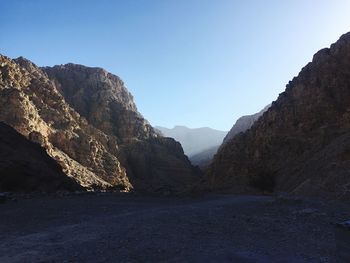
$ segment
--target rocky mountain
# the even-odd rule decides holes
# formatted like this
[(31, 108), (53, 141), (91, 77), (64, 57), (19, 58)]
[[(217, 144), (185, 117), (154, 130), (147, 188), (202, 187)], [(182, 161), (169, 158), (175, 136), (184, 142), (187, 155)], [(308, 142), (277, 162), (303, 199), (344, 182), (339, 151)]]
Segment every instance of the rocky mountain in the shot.
[(262, 116), (265, 111), (267, 111), (271, 104), (267, 105), (269, 106), (264, 107), (260, 112), (250, 115), (243, 116), (238, 119), (229, 132), (228, 132), (223, 141), (223, 143), (226, 143), (227, 142), (235, 136), (235, 135), (245, 131), (251, 128), (252, 125)]
[(0, 122), (0, 191), (46, 191), (69, 190), (81, 190), (81, 186), (63, 173), (60, 166), (51, 158), (47, 154), (44, 149), (37, 144), (28, 140), (22, 135), (12, 128), (4, 123)]
[(213, 129), (206, 127), (200, 128), (196, 128), (192, 129), (184, 126), (176, 126), (171, 129), (159, 126), (154, 127), (161, 132), (165, 136), (173, 138), (181, 143), (185, 154), (191, 158), (192, 156), (207, 150), (214, 147), (219, 146), (222, 142), (224, 138), (227, 133), (226, 131), (221, 131)]
[(296, 193), (294, 194), (329, 196), (335, 198), (344, 198), (350, 196), (350, 71), (350, 33), (347, 33), (329, 48), (322, 49), (314, 55), (312, 61), (303, 68), (297, 77), (288, 83), (286, 89), (263, 115), (249, 130), (234, 137), (221, 147), (210, 168), (204, 184), (208, 189), (223, 189), (237, 193), (245, 193), (267, 191)]
[(80, 65), (70, 64), (60, 66), (40, 68), (22, 57), (12, 60), (4, 56), (0, 56), (0, 105), (7, 105), (0, 108), (0, 120), (6, 123), (30, 140), (39, 143), (46, 151), (62, 168), (64, 173), (86, 188), (119, 188), (127, 191), (132, 189), (151, 192), (160, 191), (182, 191), (190, 184), (197, 179), (197, 172), (183, 153), (181, 146), (172, 139), (160, 137), (137, 110), (131, 95), (124, 86), (123, 82), (116, 76), (100, 68), (91, 68)]

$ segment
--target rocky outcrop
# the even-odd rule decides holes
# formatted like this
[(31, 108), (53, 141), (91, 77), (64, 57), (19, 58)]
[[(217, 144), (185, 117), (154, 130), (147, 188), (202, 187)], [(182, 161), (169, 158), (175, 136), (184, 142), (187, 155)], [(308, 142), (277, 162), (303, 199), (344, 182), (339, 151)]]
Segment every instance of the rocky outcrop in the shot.
[[(161, 160), (155, 159), (149, 171), (136, 170), (137, 163), (129, 164), (127, 153), (138, 142), (143, 142), (146, 148), (156, 146), (167, 150), (171, 139), (166, 139), (157, 141), (153, 140), (159, 136), (137, 110), (131, 96), (119, 78), (99, 68), (90, 68), (79, 65), (70, 64), (44, 69), (39, 68), (31, 62), (23, 58), (12, 60), (4, 56), (0, 56), (0, 105), (7, 105), (0, 108), (0, 120), (11, 126), (27, 138), (40, 144), (47, 152), (62, 168), (65, 174), (73, 178), (83, 187), (93, 189), (100, 188), (104, 189), (113, 188), (128, 190), (133, 189), (133, 185), (143, 185), (136, 182), (151, 174), (155, 178), (160, 174), (171, 181), (174, 174), (172, 164), (168, 166), (169, 170), (156, 166), (165, 158), (179, 156), (177, 165), (188, 172), (189, 178), (183, 181), (183, 186), (196, 179), (195, 170), (184, 156), (181, 148), (175, 147), (167, 151), (168, 155), (161, 156), (153, 151), (149, 154), (157, 156)], [(152, 187), (145, 189), (135, 189), (145, 191), (153, 191)], [(129, 173), (132, 174), (133, 183), (129, 179)], [(176, 190), (181, 188), (180, 184), (175, 186)]]
[(38, 144), (30, 141), (9, 126), (1, 122), (0, 123), (0, 191), (39, 191), (78, 190), (82, 190), (81, 186), (72, 179), (66, 176), (62, 171), (60, 166), (51, 158), (47, 154), (45, 150)]
[(212, 189), (225, 189), (236, 193), (241, 192), (281, 191), (307, 195), (319, 195), (337, 198), (349, 197), (350, 189), (350, 131), (350, 33), (344, 35), (334, 44), (329, 48), (324, 49), (315, 54), (311, 63), (302, 69), (298, 76), (289, 82), (285, 90), (257, 122), (249, 130), (234, 137), (221, 147), (214, 160), (206, 177), (205, 186)]
[(238, 119), (229, 132), (228, 132), (223, 141), (223, 143), (226, 143), (236, 135), (249, 129), (250, 129), (255, 122), (256, 121), (262, 116), (264, 112), (266, 112), (271, 105), (270, 103), (269, 105), (263, 108), (260, 112), (250, 115), (243, 116)]

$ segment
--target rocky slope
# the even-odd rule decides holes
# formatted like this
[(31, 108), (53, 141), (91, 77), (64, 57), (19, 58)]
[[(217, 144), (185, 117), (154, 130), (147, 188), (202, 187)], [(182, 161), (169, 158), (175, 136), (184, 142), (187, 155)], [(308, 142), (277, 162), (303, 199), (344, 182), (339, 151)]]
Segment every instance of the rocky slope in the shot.
[(223, 143), (226, 143), (227, 142), (235, 136), (235, 135), (245, 131), (251, 128), (254, 123), (262, 116), (265, 111), (267, 111), (271, 104), (270, 104), (267, 106), (259, 112), (254, 114), (250, 115), (243, 116), (238, 119), (229, 132), (228, 132), (223, 141)]
[(285, 92), (281, 93), (278, 98), (267, 111), (249, 130), (234, 137), (221, 147), (212, 164), (205, 181), (205, 186), (214, 189), (225, 189), (235, 192), (282, 191), (300, 194), (329, 196), (335, 198), (344, 198), (349, 197), (350, 189), (350, 128), (350, 33), (347, 33), (329, 48), (324, 49), (315, 54), (312, 61), (287, 85)]
[(0, 191), (46, 191), (69, 190), (81, 190), (81, 187), (73, 180), (65, 175), (58, 164), (51, 158), (47, 154), (44, 149), (37, 144), (28, 140), (22, 135), (17, 132), (12, 128), (4, 123), (0, 122)]
[[(158, 177), (170, 182), (165, 187), (174, 190), (181, 190), (197, 178), (194, 170), (178, 145), (170, 139), (161, 138), (137, 111), (130, 95), (119, 78), (99, 68), (90, 68), (79, 65), (69, 64), (52, 68), (41, 69), (29, 61), (23, 58), (12, 60), (4, 56), (0, 56), (0, 105), (7, 105), (0, 108), (0, 120), (10, 125), (27, 138), (40, 144), (55, 161), (59, 163), (65, 173), (76, 180), (82, 186), (88, 188), (118, 188), (129, 190), (137, 186), (139, 191), (155, 191), (154, 185), (159, 190)], [(152, 148), (154, 143), (162, 154), (152, 151), (147, 157), (145, 151), (140, 151), (139, 142), (146, 149)], [(137, 168), (143, 165), (142, 160), (149, 156), (154, 162), (148, 164), (150, 169), (146, 171)], [(177, 162), (175, 168), (171, 164), (166, 167), (161, 166), (160, 162), (175, 158)], [(137, 160), (130, 164), (130, 157), (137, 155)], [(180, 182), (172, 177), (178, 177), (184, 180)], [(179, 174), (179, 168), (187, 172)], [(175, 180), (177, 184), (171, 184)]]

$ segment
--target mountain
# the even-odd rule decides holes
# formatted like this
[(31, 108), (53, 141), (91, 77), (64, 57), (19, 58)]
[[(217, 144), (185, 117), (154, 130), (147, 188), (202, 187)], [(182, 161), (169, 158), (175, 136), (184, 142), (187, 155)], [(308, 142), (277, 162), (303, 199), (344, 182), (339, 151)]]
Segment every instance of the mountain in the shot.
[(258, 193), (263, 191), (284, 192), (307, 195), (326, 196), (334, 198), (348, 198), (350, 191), (350, 58), (350, 33), (347, 33), (329, 48), (322, 49), (314, 55), (312, 61), (303, 68), (297, 77), (288, 83), (286, 89), (263, 115), (246, 132), (238, 134), (220, 148), (214, 159), (204, 180), (204, 187), (214, 190), (224, 190), (239, 193)]
[(212, 147), (194, 155), (190, 157), (191, 163), (200, 167), (205, 170), (212, 160), (217, 151), (219, 147), (220, 146), (214, 146)]
[(191, 163), (200, 167), (205, 170), (211, 162), (214, 156), (217, 152), (219, 148), (221, 145), (226, 143), (236, 135), (249, 129), (253, 125), (255, 121), (259, 119), (259, 117), (272, 105), (269, 105), (259, 112), (255, 114), (243, 116), (238, 119), (231, 129), (226, 135), (220, 145), (213, 146), (200, 152), (190, 156)]
[(257, 113), (252, 115), (243, 116), (238, 119), (229, 132), (220, 131), (209, 128), (203, 128), (191, 129), (184, 126), (176, 126), (171, 129), (159, 126), (154, 127), (166, 136), (171, 137), (180, 142), (184, 149), (185, 154), (187, 154), (192, 164), (197, 165), (203, 168), (207, 167), (216, 153), (220, 145), (227, 142), (237, 134), (245, 131), (250, 128), (253, 124), (271, 105), (267, 105), (264, 109)]
[(73, 180), (65, 175), (58, 164), (48, 156), (44, 149), (37, 144), (28, 140), (22, 135), (17, 132), (12, 128), (4, 123), (0, 122), (0, 191), (46, 191), (69, 190), (81, 190), (81, 187)]
[(267, 106), (259, 112), (254, 114), (250, 115), (243, 116), (239, 118), (225, 137), (223, 141), (223, 143), (226, 143), (235, 136), (235, 135), (245, 131), (251, 128), (252, 125), (262, 116), (265, 111), (267, 111), (271, 104), (270, 104)]
[(213, 129), (206, 127), (200, 128), (196, 128), (192, 129), (184, 126), (176, 126), (171, 129), (159, 126), (154, 127), (161, 132), (165, 136), (173, 138), (181, 143), (185, 154), (190, 157), (194, 155), (202, 152), (216, 146), (219, 146), (222, 142), (224, 138), (227, 133), (226, 131), (221, 131)]
[(28, 139), (41, 145), (46, 150), (47, 154), (59, 164), (66, 175), (71, 177), (83, 187), (93, 189), (100, 188), (104, 189), (111, 188), (152, 192), (175, 192), (182, 191), (198, 178), (198, 172), (190, 163), (184, 154), (180, 144), (171, 139), (160, 136), (142, 116), (137, 110), (132, 97), (125, 87), (120, 78), (100, 68), (93, 68), (72, 64), (41, 68), (22, 57), (12, 60), (4, 56), (0, 56), (0, 105), (7, 105), (0, 108), (0, 120), (11, 126)]

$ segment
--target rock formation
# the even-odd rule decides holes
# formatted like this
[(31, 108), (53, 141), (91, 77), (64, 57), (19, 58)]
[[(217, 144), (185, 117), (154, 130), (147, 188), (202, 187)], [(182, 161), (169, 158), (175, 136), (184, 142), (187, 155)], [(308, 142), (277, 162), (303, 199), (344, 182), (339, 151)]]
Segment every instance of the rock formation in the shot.
[(81, 190), (82, 188), (72, 179), (66, 176), (62, 171), (60, 166), (51, 158), (47, 154), (45, 150), (39, 144), (29, 141), (22, 135), (17, 132), (12, 128), (4, 123), (0, 122), (0, 191), (46, 191), (69, 190)]
[[(99, 68), (90, 68), (79, 65), (70, 64), (48, 68), (39, 68), (31, 62), (23, 58), (12, 60), (4, 56), (0, 56), (0, 105), (7, 105), (0, 108), (0, 120), (11, 126), (27, 138), (40, 144), (47, 152), (62, 168), (65, 174), (73, 178), (82, 186), (86, 188), (116, 188), (130, 190), (137, 185), (139, 191), (153, 191), (160, 188), (158, 178), (164, 181), (169, 180), (165, 187), (175, 191), (180, 191), (193, 181), (197, 179), (195, 170), (174, 141), (170, 139), (161, 138), (138, 112), (130, 94), (126, 89), (119, 78)], [(145, 158), (150, 158), (154, 161), (148, 164), (149, 171), (139, 169)], [(176, 158), (176, 168), (171, 162), (165, 167), (160, 163)], [(153, 151), (146, 153), (152, 147), (162, 152)], [(184, 180), (180, 182), (172, 177), (178, 177)], [(177, 169), (187, 172), (179, 174)], [(142, 144), (142, 152), (138, 144)], [(172, 181), (178, 182), (173, 186)]]
[(205, 186), (212, 189), (225, 189), (236, 193), (243, 192), (280, 191), (299, 194), (328, 196), (336, 198), (349, 197), (350, 189), (350, 64), (350, 33), (347, 33), (329, 48), (321, 50), (315, 54), (312, 61), (287, 85), (286, 89), (263, 115), (248, 131), (238, 134), (221, 147), (214, 160), (206, 177)]

